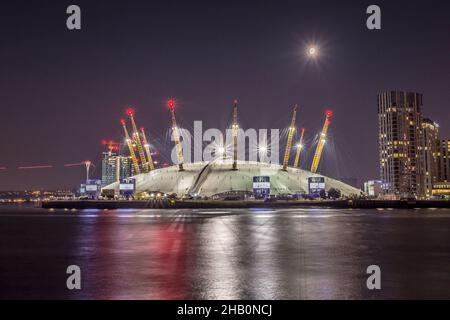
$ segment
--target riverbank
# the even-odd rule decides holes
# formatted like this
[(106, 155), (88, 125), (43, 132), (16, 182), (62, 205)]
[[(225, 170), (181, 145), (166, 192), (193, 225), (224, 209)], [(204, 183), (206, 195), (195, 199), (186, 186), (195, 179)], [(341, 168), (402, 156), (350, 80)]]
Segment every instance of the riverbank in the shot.
[(107, 209), (158, 208), (262, 208), (309, 208), (314, 207), (337, 208), (400, 208), (404, 209), (427, 208), (450, 208), (450, 201), (436, 200), (403, 201), (397, 200), (282, 200), (270, 202), (259, 200), (222, 201), (214, 200), (181, 200), (177, 201), (163, 200), (132, 200), (128, 201), (124, 200), (117, 201), (113, 200), (63, 200), (59, 201), (50, 201), (42, 202), (42, 208), (65, 209)]

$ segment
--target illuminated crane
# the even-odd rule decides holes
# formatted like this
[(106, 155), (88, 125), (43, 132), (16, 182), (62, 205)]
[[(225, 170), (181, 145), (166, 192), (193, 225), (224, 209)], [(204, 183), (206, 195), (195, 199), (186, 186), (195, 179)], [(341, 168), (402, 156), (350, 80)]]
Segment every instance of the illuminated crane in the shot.
[(232, 126), (233, 134), (233, 161), (232, 170), (237, 170), (237, 152), (238, 134), (238, 130), (239, 128), (237, 120), (238, 105), (237, 107), (238, 101), (236, 100), (234, 101), (233, 114), (233, 122)]
[(119, 151), (120, 143), (112, 141), (113, 140), (106, 141), (108, 140), (102, 140), (102, 144), (105, 145), (107, 145), (108, 149), (108, 153), (111, 155), (113, 151)]
[(133, 136), (138, 152), (144, 172), (146, 173), (149, 171), (147, 161), (145, 157), (143, 148), (139, 133), (134, 119), (134, 111), (131, 107), (127, 109), (127, 114), (130, 118), (132, 124), (133, 132)]
[(295, 105), (293, 111), (291, 122), (291, 124), (289, 128), (288, 138), (283, 162), (283, 171), (287, 171), (288, 161), (289, 163), (289, 157), (291, 149), (293, 136), (295, 129), (295, 124), (297, 109), (297, 105)]
[(87, 160), (83, 162), (86, 168), (86, 183), (88, 183), (89, 177), (90, 166), (91, 167), (93, 165), (91, 161)]
[[(89, 160), (84, 161), (79, 163), (74, 163), (64, 164), (64, 167), (70, 167), (81, 166), (85, 166), (86, 170), (86, 183), (88, 182), (89, 178), (90, 168), (96, 166)], [(18, 169), (35, 169), (51, 167), (53, 166), (34, 166), (32, 167), (19, 167)]]
[(332, 115), (332, 111), (326, 111), (326, 117), (324, 125), (322, 131), (320, 135), (318, 144), (316, 149), (311, 168), (311, 173), (316, 173), (318, 169), (322, 154), (324, 145), (326, 141), (326, 137), (329, 125), (330, 125), (330, 119)]
[(140, 170), (139, 166), (134, 150), (132, 142), (128, 133), (125, 120), (122, 119), (121, 122), (124, 132), (126, 140), (129, 150), (133, 165), (135, 172), (136, 175), (141, 173)]
[(171, 113), (171, 120), (172, 124), (173, 136), (175, 140), (175, 143), (177, 152), (179, 171), (184, 171), (183, 164), (184, 161), (183, 156), (183, 152), (180, 140), (180, 136), (179, 129), (177, 126), (174, 109), (175, 109), (176, 105), (176, 101), (174, 99), (170, 99), (169, 101), (168, 99), (167, 105)]
[(299, 164), (301, 150), (303, 149), (303, 140), (305, 129), (306, 128), (302, 128), (301, 135), (299, 142), (297, 146), (296, 156), (295, 159), (294, 164), (294, 168), (298, 168)]
[(148, 161), (148, 164), (149, 170), (154, 170), (154, 166), (150, 150), (150, 146), (146, 137), (144, 127), (142, 127), (141, 130), (144, 146), (146, 153)]

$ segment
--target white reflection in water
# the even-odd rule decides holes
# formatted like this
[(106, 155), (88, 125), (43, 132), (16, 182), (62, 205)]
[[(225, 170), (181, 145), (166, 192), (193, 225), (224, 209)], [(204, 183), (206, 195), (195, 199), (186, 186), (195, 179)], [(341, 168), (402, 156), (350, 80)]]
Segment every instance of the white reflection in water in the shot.
[(215, 219), (210, 219), (201, 226), (199, 230), (200, 244), (198, 255), (198, 265), (201, 270), (194, 271), (199, 279), (199, 285), (205, 288), (204, 292), (200, 294), (200, 299), (240, 299), (239, 275), (239, 268), (238, 261), (235, 256), (237, 248), (237, 237), (234, 230), (225, 224), (222, 217)]

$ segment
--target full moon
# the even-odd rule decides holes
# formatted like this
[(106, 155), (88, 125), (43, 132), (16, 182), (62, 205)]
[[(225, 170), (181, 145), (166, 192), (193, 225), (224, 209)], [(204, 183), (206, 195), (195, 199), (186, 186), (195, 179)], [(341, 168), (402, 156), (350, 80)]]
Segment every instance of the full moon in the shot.
[(315, 47), (309, 47), (308, 50), (308, 55), (312, 57), (313, 57), (317, 55), (317, 48)]

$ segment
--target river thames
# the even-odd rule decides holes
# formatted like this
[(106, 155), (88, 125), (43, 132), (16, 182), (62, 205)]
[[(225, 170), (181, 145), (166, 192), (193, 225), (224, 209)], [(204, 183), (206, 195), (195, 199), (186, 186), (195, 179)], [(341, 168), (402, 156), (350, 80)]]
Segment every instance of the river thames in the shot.
[[(22, 206), (1, 205), (0, 210), (0, 299), (305, 299), (411, 299), (450, 298), (450, 209), (395, 210), (357, 209), (293, 209), (277, 210), (265, 209), (219, 210), (193, 209), (170, 210), (81, 210), (77, 211), (51, 210)], [(66, 267), (77, 264), (81, 269), (81, 290), (67, 290), (66, 285)], [(378, 265), (381, 269), (381, 290), (368, 290), (366, 268), (371, 265)]]

